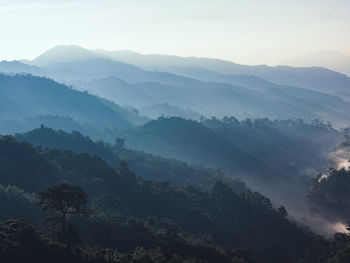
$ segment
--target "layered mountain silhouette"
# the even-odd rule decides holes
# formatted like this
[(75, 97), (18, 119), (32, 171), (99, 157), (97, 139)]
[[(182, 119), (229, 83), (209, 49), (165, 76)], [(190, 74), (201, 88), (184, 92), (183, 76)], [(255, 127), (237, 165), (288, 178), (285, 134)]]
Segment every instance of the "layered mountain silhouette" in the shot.
[(330, 92), (338, 90), (349, 90), (350, 78), (342, 74), (320, 67), (307, 67), (297, 68), (286, 66), (271, 67), (264, 65), (253, 66), (243, 65), (223, 60), (206, 58), (183, 57), (160, 55), (142, 55), (134, 52), (126, 51), (112, 51), (112, 52), (100, 50), (94, 51), (87, 50), (76, 46), (58, 46), (44, 53), (34, 60), (33, 64), (38, 66), (64, 63), (75, 60), (83, 60), (95, 58), (108, 58), (118, 61), (135, 65), (148, 70), (155, 70), (171, 72), (173, 67), (184, 67), (188, 69), (193, 67), (202, 68), (219, 73), (227, 75), (238, 74), (253, 75), (275, 83), (291, 85), (321, 91), (325, 91)]
[[(0, 68), (3, 72), (12, 73), (19, 73), (26, 72), (37, 75), (49, 77), (81, 91), (87, 91), (91, 94), (110, 100), (117, 104), (138, 109), (139, 113), (154, 118), (164, 115), (169, 115), (169, 109), (165, 112), (161, 112), (158, 105), (168, 105), (174, 108), (169, 116), (177, 116), (196, 119), (200, 116), (210, 117), (214, 116), (221, 117), (234, 115), (242, 119), (249, 117), (265, 117), (283, 119), (290, 119), (302, 118), (308, 120), (319, 119), (323, 121), (331, 121), (336, 127), (344, 127), (350, 119), (348, 115), (350, 108), (349, 96), (350, 78), (345, 75), (323, 68), (316, 67), (306, 68), (295, 68), (286, 66), (270, 67), (264, 65), (260, 66), (251, 66), (241, 65), (226, 61), (203, 58), (185, 58), (173, 56), (153, 55), (143, 55), (128, 51), (117, 51), (111, 52), (100, 50), (89, 50), (76, 46), (59, 46), (49, 50), (30, 62), (31, 66), (20, 62), (1, 62)], [(186, 110), (197, 114), (185, 114)], [(176, 114), (174, 109), (178, 109)]]
[[(66, 234), (81, 233), (81, 239), (88, 249), (60, 244), (72, 252), (77, 253), (89, 261), (86, 255), (94, 255), (110, 261), (122, 259), (121, 253), (133, 253), (142, 261), (150, 261), (138, 247), (155, 250), (157, 255), (168, 254), (161, 261), (170, 262), (169, 252), (174, 251), (186, 257), (186, 262), (248, 262), (253, 248), (255, 259), (265, 262), (297, 261), (305, 255), (308, 246), (320, 243), (323, 250), (328, 243), (305, 227), (304, 223), (319, 234), (328, 234), (328, 226), (340, 220), (329, 212), (309, 206), (310, 184), (314, 187), (313, 198), (320, 196), (317, 190), (329, 160), (329, 154), (344, 138), (349, 139), (347, 127), (350, 121), (349, 78), (345, 75), (320, 67), (295, 68), (287, 66), (249, 66), (216, 59), (139, 54), (128, 51), (87, 50), (77, 46), (58, 46), (44, 53), (32, 61), (0, 61), (0, 200), (3, 218), (31, 218), (35, 224), (41, 222), (36, 198), (42, 198), (37, 192), (53, 185), (66, 188), (62, 182), (82, 187), (89, 197), (86, 217), (70, 217), (67, 222), (77, 228)], [(46, 236), (33, 232), (26, 221), (0, 221), (0, 228), (7, 240), (3, 250), (16, 254), (12, 244), (31, 252), (26, 243), (38, 239), (47, 240), (44, 247), (57, 246), (53, 242), (65, 242), (65, 225), (61, 228), (62, 239), (57, 239), (42, 226)], [(12, 238), (23, 226), (28, 239), (17, 241), (22, 235)], [(118, 253), (111, 254), (111, 249), (118, 249)], [(178, 256), (174, 262), (183, 262)]]
[[(62, 124), (64, 123), (75, 126), (72, 124), (90, 126), (98, 130), (103, 130), (106, 128), (115, 128), (117, 129), (134, 127), (140, 119), (136, 113), (118, 106), (110, 102), (89, 94), (75, 90), (67, 86), (46, 78), (29, 75), (10, 75), (0, 74), (0, 122), (3, 126), (0, 132), (4, 132), (4, 128), (10, 129), (8, 124), (14, 121), (29, 119), (32, 121), (36, 118), (44, 120), (43, 116), (57, 116), (66, 117), (65, 121), (60, 120)], [(54, 119), (58, 123), (58, 117)], [(47, 122), (53, 119), (47, 118)]]
[(300, 67), (301, 66), (307, 67), (314, 66), (320, 66), (322, 65), (328, 68), (342, 73), (350, 77), (350, 56), (348, 55), (342, 54), (332, 50), (320, 50), (322, 51), (315, 52), (304, 56), (292, 58), (281, 61), (282, 65), (283, 64)]
[(337, 143), (342, 136), (338, 131), (318, 122), (310, 124), (306, 123), (301, 120), (273, 121), (266, 119), (245, 120), (240, 122), (234, 118), (226, 118), (219, 120), (215, 118), (203, 120), (199, 122), (176, 117), (168, 118), (162, 117), (125, 133), (123, 137), (126, 138), (126, 148), (133, 149), (180, 160), (195, 164), (205, 164), (213, 167), (217, 167), (228, 173), (229, 176), (241, 178), (260, 192), (268, 195), (274, 200), (283, 200), (285, 204), (293, 206), (296, 200), (300, 201), (306, 186), (302, 178), (314, 167), (320, 167), (325, 160), (327, 154)]

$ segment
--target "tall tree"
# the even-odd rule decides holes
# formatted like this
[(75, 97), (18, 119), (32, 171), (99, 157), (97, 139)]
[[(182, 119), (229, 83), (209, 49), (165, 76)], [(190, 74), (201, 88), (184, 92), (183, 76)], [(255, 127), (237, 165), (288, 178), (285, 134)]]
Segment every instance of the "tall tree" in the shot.
[[(68, 184), (64, 183), (62, 184), (50, 187), (38, 193), (39, 199), (38, 204), (42, 207), (42, 211), (50, 214), (46, 217), (45, 222), (50, 224), (54, 228), (59, 229), (58, 233), (62, 240), (67, 239), (64, 237), (71, 237), (74, 232), (74, 239), (77, 240), (77, 231), (69, 224), (67, 228), (67, 220), (70, 216), (75, 215), (85, 215), (88, 211), (86, 207), (87, 203), (87, 195), (80, 186), (72, 186)], [(69, 241), (70, 240), (65, 240), (68, 244)]]

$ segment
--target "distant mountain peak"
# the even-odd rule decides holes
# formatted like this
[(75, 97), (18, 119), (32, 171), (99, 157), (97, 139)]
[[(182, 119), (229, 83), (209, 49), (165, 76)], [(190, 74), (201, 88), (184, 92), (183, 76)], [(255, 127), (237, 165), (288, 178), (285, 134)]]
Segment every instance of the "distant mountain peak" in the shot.
[(94, 58), (99, 57), (95, 52), (76, 45), (61, 45), (54, 47), (46, 51), (33, 60), (33, 64), (40, 67), (47, 66), (51, 64), (62, 63), (68, 62), (74, 60), (81, 60)]
[(300, 67), (300, 66), (304, 67), (317, 66), (325, 67), (342, 73), (350, 76), (350, 55), (346, 55), (334, 50), (320, 50), (307, 55), (288, 59), (280, 62), (282, 64)]
[(21, 62), (16, 60), (10, 61), (5, 60), (0, 62), (0, 72), (7, 73), (21, 73), (38, 74), (40, 73), (40, 69), (38, 67)]

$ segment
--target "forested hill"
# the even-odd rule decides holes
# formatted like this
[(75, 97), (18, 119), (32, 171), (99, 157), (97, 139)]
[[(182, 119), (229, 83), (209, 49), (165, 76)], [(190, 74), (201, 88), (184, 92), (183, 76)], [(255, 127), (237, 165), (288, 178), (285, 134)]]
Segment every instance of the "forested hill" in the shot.
[[(286, 211), (282, 208), (278, 210), (272, 208), (270, 200), (258, 193), (249, 192), (238, 194), (234, 193), (230, 187), (221, 181), (216, 182), (208, 193), (193, 187), (173, 187), (166, 183), (157, 183), (143, 180), (132, 173), (125, 162), (120, 162), (117, 168), (113, 168), (100, 158), (85, 153), (77, 154), (71, 151), (61, 151), (54, 149), (35, 148), (26, 142), (19, 142), (12, 137), (5, 136), (0, 139), (0, 197), (2, 218), (29, 217), (38, 222), (38, 215), (33, 204), (36, 197), (30, 193), (42, 190), (49, 186), (64, 182), (81, 186), (89, 195), (89, 205), (94, 210), (88, 218), (71, 218), (71, 223), (77, 228), (85, 245), (111, 248), (126, 253), (134, 251), (136, 247), (143, 246), (147, 249), (154, 250), (158, 247), (158, 253), (165, 253), (169, 256), (178, 255), (183, 258), (196, 258), (202, 262), (245, 262), (246, 254), (232, 251), (237, 247), (254, 249), (253, 258), (259, 262), (294, 262), (303, 256), (307, 248), (312, 242), (312, 235), (307, 234), (286, 219)], [(19, 224), (13, 223), (9, 225), (1, 224), (2, 230), (11, 227), (10, 233), (17, 233)], [(151, 216), (155, 217), (150, 221), (143, 221)], [(133, 215), (134, 219), (122, 219)], [(161, 238), (163, 230), (166, 235)], [(26, 242), (21, 238), (19, 242)]]
[(71, 150), (77, 153), (87, 153), (98, 156), (107, 162), (110, 166), (117, 166), (119, 159), (126, 161), (129, 165), (130, 170), (139, 176), (147, 180), (160, 181), (167, 181), (176, 186), (195, 186), (205, 190), (210, 189), (213, 184), (219, 179), (224, 181), (232, 187), (235, 192), (244, 192), (248, 189), (242, 181), (235, 179), (229, 177), (219, 170), (201, 165), (190, 165), (185, 162), (153, 155), (148, 153), (127, 149), (124, 146), (124, 139), (118, 138), (114, 145), (101, 141), (94, 142), (94, 141), (78, 132), (67, 133), (61, 130), (57, 131), (48, 127), (42, 126), (39, 128), (28, 132), (14, 135), (17, 140), (28, 142), (36, 146), (49, 147), (53, 147), (64, 151)]
[(107, 127), (127, 128), (131, 127), (137, 123), (139, 118), (135, 113), (129, 112), (127, 110), (112, 103), (109, 103), (95, 96), (74, 90), (64, 85), (49, 79), (30, 75), (8, 75), (0, 74), (0, 120), (4, 120), (19, 119), (29, 117), (34, 117), (44, 115), (52, 115), (69, 116), (78, 122), (90, 125), (102, 130)]
[[(339, 132), (320, 122), (306, 123), (301, 120), (273, 121), (266, 119), (248, 119), (240, 121), (232, 117), (219, 120), (215, 118), (199, 122), (173, 117), (175, 118), (160, 118), (144, 125), (125, 135), (127, 147), (195, 163), (203, 163), (216, 166), (228, 172), (259, 180), (268, 184), (273, 181), (276, 185), (283, 175), (295, 177), (302, 172), (312, 167), (320, 167), (328, 150), (337, 144), (341, 137)], [(265, 175), (259, 177), (256, 175)]]
[(289, 208), (307, 194), (307, 181), (305, 174), (322, 166), (327, 157), (329, 150), (340, 140), (341, 136), (339, 132), (320, 122), (307, 123), (300, 120), (294, 121), (273, 121), (266, 119), (247, 120), (239, 121), (233, 117), (227, 117), (222, 120), (214, 119), (203, 119), (202, 123), (178, 118), (162, 118), (135, 129), (131, 129), (126, 133), (114, 134), (120, 137), (113, 145), (101, 141), (95, 142), (76, 131), (70, 134), (44, 127), (25, 133), (16, 135), (17, 139), (46, 147), (56, 147), (62, 150), (72, 150), (80, 153), (84, 152), (98, 156), (114, 167), (120, 159), (127, 161), (131, 170), (146, 180), (167, 181), (174, 185), (181, 186), (193, 185), (205, 189), (209, 189), (216, 179), (221, 179), (239, 191), (244, 191), (245, 185), (235, 179), (240, 178), (249, 184), (248, 185), (270, 197), (278, 205), (285, 203)]

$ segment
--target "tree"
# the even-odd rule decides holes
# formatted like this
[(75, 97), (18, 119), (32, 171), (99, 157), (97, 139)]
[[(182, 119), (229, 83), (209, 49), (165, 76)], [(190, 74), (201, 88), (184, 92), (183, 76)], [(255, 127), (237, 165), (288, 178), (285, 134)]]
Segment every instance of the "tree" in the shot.
[(287, 217), (288, 215), (288, 213), (285, 207), (283, 206), (279, 207), (278, 210), (279, 214), (283, 217)]
[[(70, 224), (67, 229), (67, 220), (70, 216), (75, 215), (85, 215), (87, 211), (86, 204), (87, 206), (87, 195), (80, 186), (72, 186), (67, 183), (62, 184), (50, 187), (38, 193), (39, 199), (38, 203), (42, 208), (42, 212), (49, 212), (49, 216), (44, 221), (49, 224), (54, 228), (58, 229), (58, 233), (57, 233), (61, 240), (63, 240), (69, 243), (69, 240), (67, 240), (66, 234), (71, 235), (76, 232)], [(78, 239), (75, 235), (74, 240)]]
[(118, 148), (119, 150), (123, 150), (125, 146), (124, 147), (125, 143), (125, 139), (120, 138), (118, 137), (115, 142), (115, 144)]

